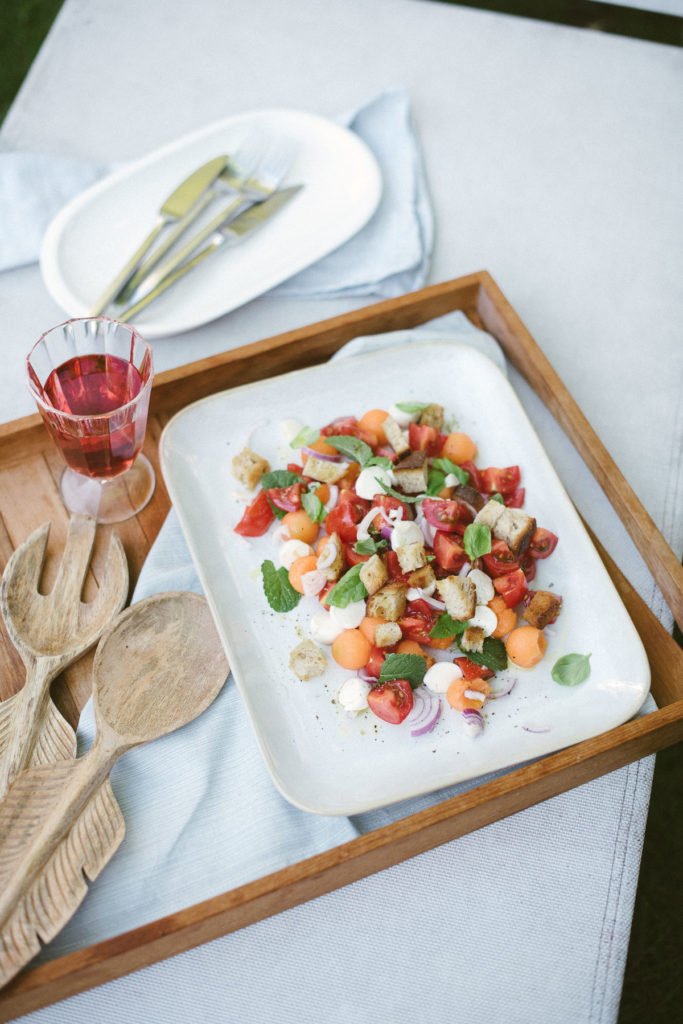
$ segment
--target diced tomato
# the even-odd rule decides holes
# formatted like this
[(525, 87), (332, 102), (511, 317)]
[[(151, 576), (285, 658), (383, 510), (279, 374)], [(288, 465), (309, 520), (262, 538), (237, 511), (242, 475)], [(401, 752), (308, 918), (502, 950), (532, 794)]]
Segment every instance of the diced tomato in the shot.
[(407, 680), (400, 679), (375, 686), (368, 694), (368, 704), (371, 711), (382, 720), (389, 723), (398, 725), (405, 719), (412, 709), (414, 700), (411, 686)]
[(438, 529), (435, 535), (433, 547), (436, 561), (439, 567), (447, 572), (458, 572), (468, 560), (465, 550), (455, 537)]
[(519, 485), (521, 476), (520, 470), (519, 466), (515, 465), (510, 467), (502, 468), (491, 467), (479, 470), (481, 481), (481, 489), (485, 492), (490, 494), (499, 493), (503, 496), (511, 495)]
[(413, 519), (413, 512), (410, 505), (388, 494), (376, 494), (372, 500), (372, 505), (384, 509), (387, 513), (392, 510), (401, 509), (403, 514), (403, 521)]
[(267, 496), (270, 502), (278, 508), (288, 512), (299, 510), (302, 506), (302, 502), (301, 497), (303, 489), (303, 484), (293, 484), (288, 487), (278, 488), (271, 488), (266, 491)]
[(454, 662), (461, 670), (465, 680), (472, 680), (478, 678), (486, 680), (493, 678), (495, 674), (492, 670), (484, 666), (480, 666), (473, 662), (467, 657), (462, 656), (454, 658)]
[(480, 471), (471, 460), (460, 462), (460, 467), (469, 474), (469, 485), (481, 492), (483, 489), (481, 479)]
[(405, 616), (398, 621), (405, 640), (410, 640), (442, 650), (448, 649), (454, 641), (454, 637), (436, 638), (430, 637), (430, 632), (439, 617), (439, 612), (431, 607), (426, 601), (420, 599), (407, 603)]
[(507, 507), (514, 508), (523, 508), (525, 497), (525, 487), (519, 487), (511, 494), (504, 498), (504, 502)]
[(441, 531), (454, 532), (456, 526), (459, 522), (470, 523), (474, 517), (473, 513), (468, 505), (455, 499), (425, 498), (422, 504), (422, 512), (427, 521)]
[(424, 451), (430, 456), (437, 456), (442, 446), (438, 431), (433, 427), (411, 423), (409, 427), (409, 444), (412, 451)]
[(529, 549), (529, 553), (533, 558), (540, 559), (546, 558), (554, 551), (559, 539), (556, 534), (542, 528), (537, 528), (532, 537)]
[(527, 582), (524, 573), (520, 568), (506, 575), (497, 577), (493, 582), (495, 590), (500, 594), (508, 607), (513, 608), (522, 600), (527, 590)]
[(295, 473), (299, 475), (303, 475), (303, 467), (295, 463), (291, 463), (286, 465), (289, 472)]
[(352, 543), (356, 541), (357, 535), (357, 525), (362, 519), (370, 508), (370, 504), (356, 495), (353, 491), (346, 490), (340, 492), (338, 505), (327, 515), (325, 522), (325, 528), (329, 534), (337, 532), (344, 543)]
[(492, 549), (490, 553), (483, 556), (484, 567), (489, 576), (493, 578), (504, 576), (519, 568), (519, 565), (507, 544), (502, 541), (497, 540), (492, 543)]
[(407, 582), (408, 576), (410, 574), (403, 573), (397, 554), (391, 550), (387, 550), (384, 554), (386, 567), (392, 581), (396, 581)]
[(371, 556), (358, 553), (354, 550), (354, 546), (351, 542), (344, 545), (344, 550), (346, 561), (350, 567), (353, 567), (354, 565), (368, 561)]
[(385, 650), (373, 646), (368, 661), (365, 666), (365, 672), (369, 675), (379, 678), (386, 655)]
[(239, 523), (235, 526), (234, 531), (242, 536), (254, 537), (263, 535), (268, 529), (274, 518), (274, 514), (264, 491), (261, 491), (246, 509)]
[(322, 436), (343, 436), (351, 429), (357, 427), (358, 421), (356, 417), (352, 416), (339, 417), (326, 426), (322, 428), (320, 432)]
[(537, 568), (536, 560), (526, 553), (520, 563), (520, 567), (524, 574), (527, 583), (531, 582), (535, 579)]

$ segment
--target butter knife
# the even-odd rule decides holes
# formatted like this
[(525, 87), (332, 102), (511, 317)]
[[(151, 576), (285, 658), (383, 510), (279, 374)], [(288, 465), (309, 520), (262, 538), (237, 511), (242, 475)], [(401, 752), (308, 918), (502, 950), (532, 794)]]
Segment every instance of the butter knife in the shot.
[(97, 316), (104, 312), (132, 276), (143, 258), (165, 227), (183, 218), (192, 208), (225, 168), (228, 159), (227, 155), (221, 155), (209, 161), (194, 171), (169, 195), (160, 208), (153, 228), (100, 296), (90, 311), (90, 316)]
[(122, 322), (132, 321), (135, 316), (155, 300), (182, 277), (192, 270), (221, 247), (238, 244), (249, 234), (264, 225), (269, 219), (280, 211), (304, 186), (296, 185), (275, 191), (271, 197), (252, 206), (229, 223), (215, 231), (209, 243), (201, 249), (190, 259), (165, 276), (159, 283), (136, 302), (116, 316)]

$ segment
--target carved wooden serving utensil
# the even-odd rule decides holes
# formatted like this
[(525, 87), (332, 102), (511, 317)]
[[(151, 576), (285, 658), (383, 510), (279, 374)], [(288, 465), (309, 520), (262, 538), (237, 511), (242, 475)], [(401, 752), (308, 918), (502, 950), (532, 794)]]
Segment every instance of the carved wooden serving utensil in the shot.
[(229, 668), (205, 600), (195, 594), (173, 592), (150, 597), (123, 612), (102, 637), (93, 663), (93, 689), (97, 735), (93, 747), (83, 757), (30, 769), (17, 777), (0, 808), (0, 987), (6, 983), (67, 923), (87, 893), (86, 877), (92, 881), (103, 869), (123, 839), (126, 826), (108, 779), (114, 763), (128, 749), (166, 734), (190, 722), (209, 706), (225, 683)]
[(123, 547), (117, 535), (112, 532), (106, 564), (96, 598), (87, 604), (80, 600), (89, 565), (96, 529), (95, 521), (85, 516), (74, 516), (70, 521), (66, 545), (55, 584), (48, 595), (40, 594), (38, 588), (44, 564), (50, 524), (45, 524), (32, 534), (11, 556), (0, 584), (0, 609), (10, 636), (26, 667), (26, 681), (21, 691), (0, 704), (0, 801), (17, 773), (33, 765), (46, 764), (76, 756), (76, 734), (50, 699), (50, 685), (57, 675), (95, 644), (106, 627), (125, 604), (128, 590), (128, 567)]

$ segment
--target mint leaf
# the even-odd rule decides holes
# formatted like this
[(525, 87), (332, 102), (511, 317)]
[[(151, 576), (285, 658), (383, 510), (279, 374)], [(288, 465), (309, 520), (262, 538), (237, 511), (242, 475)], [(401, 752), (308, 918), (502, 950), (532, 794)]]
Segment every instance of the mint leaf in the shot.
[(388, 542), (384, 539), (376, 540), (371, 537), (363, 540), (357, 541), (353, 548), (355, 552), (362, 555), (372, 555), (388, 548)]
[(502, 495), (499, 493), (494, 493), (496, 494), (491, 495), (489, 500), (493, 500), (501, 504), (504, 504), (504, 500)]
[(382, 665), (379, 680), (379, 684), (398, 679), (406, 679), (414, 690), (423, 683), (427, 667), (426, 659), (422, 656), (413, 654), (399, 654), (393, 653), (387, 655)]
[(322, 523), (325, 518), (327, 513), (323, 504), (319, 497), (314, 493), (305, 492), (302, 496), (302, 505), (304, 510), (313, 522)]
[(590, 655), (572, 653), (564, 656), (557, 660), (551, 671), (552, 679), (559, 684), (565, 686), (575, 686), (584, 682), (590, 675)]
[(445, 485), (445, 474), (441, 471), (437, 469), (429, 469), (428, 480), (427, 495), (432, 496), (438, 496)]
[(270, 498), (266, 494), (266, 499), (276, 519), (281, 520), (284, 518), (287, 513), (285, 510), (280, 508), (273, 503)]
[(415, 503), (421, 501), (423, 496), (416, 496), (406, 495), (397, 491), (390, 486), (386, 484), (381, 479), (377, 481), (384, 492), (406, 503)]
[(316, 442), (320, 436), (320, 432), (316, 429), (304, 426), (295, 436), (290, 443), (290, 447), (297, 449), (305, 446), (309, 446)]
[(327, 604), (343, 608), (356, 601), (364, 600), (368, 595), (366, 588), (359, 577), (363, 563), (359, 563), (347, 571), (330, 591), (325, 599)]
[(439, 616), (439, 618), (430, 631), (429, 636), (438, 639), (443, 639), (458, 636), (462, 634), (468, 626), (468, 622), (459, 620), (454, 620), (446, 611)]
[(292, 586), (289, 580), (287, 570), (283, 567), (276, 569), (274, 563), (270, 560), (265, 560), (261, 565), (261, 569), (264, 593), (271, 608), (277, 612), (281, 613), (290, 611), (298, 605), (301, 596)]
[(435, 469), (440, 470), (445, 474), (454, 474), (463, 486), (469, 482), (470, 474), (448, 458), (437, 458), (432, 460), (431, 466)]
[(286, 470), (275, 470), (267, 473), (261, 478), (261, 485), (263, 490), (286, 487), (302, 482), (302, 478), (299, 474)]
[(487, 667), (496, 672), (505, 670), (508, 666), (508, 661), (507, 654), (504, 643), (499, 639), (495, 639), (491, 637), (486, 637), (483, 643), (483, 650), (481, 653), (471, 652), (466, 652), (467, 658), (476, 664)]
[(367, 464), (368, 466), (377, 465), (390, 470), (393, 465), (390, 459), (383, 456), (373, 456)]
[(421, 413), (430, 403), (409, 402), (396, 402), (396, 407), (402, 411), (410, 415), (413, 415), (417, 413)]
[(490, 527), (483, 523), (471, 523), (466, 528), (463, 539), (463, 546), (468, 557), (472, 561), (481, 556), (491, 552), (491, 531)]
[(324, 438), (326, 442), (335, 448), (341, 453), (359, 462), (362, 467), (366, 466), (373, 457), (372, 449), (364, 442), (357, 438), (350, 436), (332, 436)]

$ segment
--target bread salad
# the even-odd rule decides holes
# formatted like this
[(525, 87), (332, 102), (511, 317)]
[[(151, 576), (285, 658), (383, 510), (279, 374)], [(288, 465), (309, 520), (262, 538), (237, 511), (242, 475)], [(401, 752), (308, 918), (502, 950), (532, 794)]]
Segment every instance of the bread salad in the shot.
[(472, 437), (460, 432), (444, 432), (444, 408), (436, 403), (398, 402), (387, 411), (374, 408), (360, 417), (344, 416), (319, 429), (304, 427), (291, 440), (292, 462), (274, 471), (266, 460), (247, 447), (232, 460), (233, 475), (248, 489), (259, 489), (233, 530), (244, 538), (262, 536), (274, 526), (275, 552), (260, 565), (264, 592), (272, 609), (282, 614), (293, 610), (303, 598), (315, 598), (306, 636), (291, 652), (289, 667), (301, 681), (323, 675), (330, 657), (350, 675), (337, 691), (336, 702), (353, 715), (368, 712), (419, 737), (431, 731), (443, 714), (458, 713), (473, 736), (483, 731), (485, 703), (509, 692), (513, 683), (495, 684), (493, 679), (510, 665), (530, 669), (543, 659), (547, 644), (544, 631), (560, 615), (562, 598), (553, 592), (533, 588), (538, 560), (550, 557), (559, 539), (523, 508), (525, 497), (519, 466), (481, 468), (476, 465), (477, 449)]

